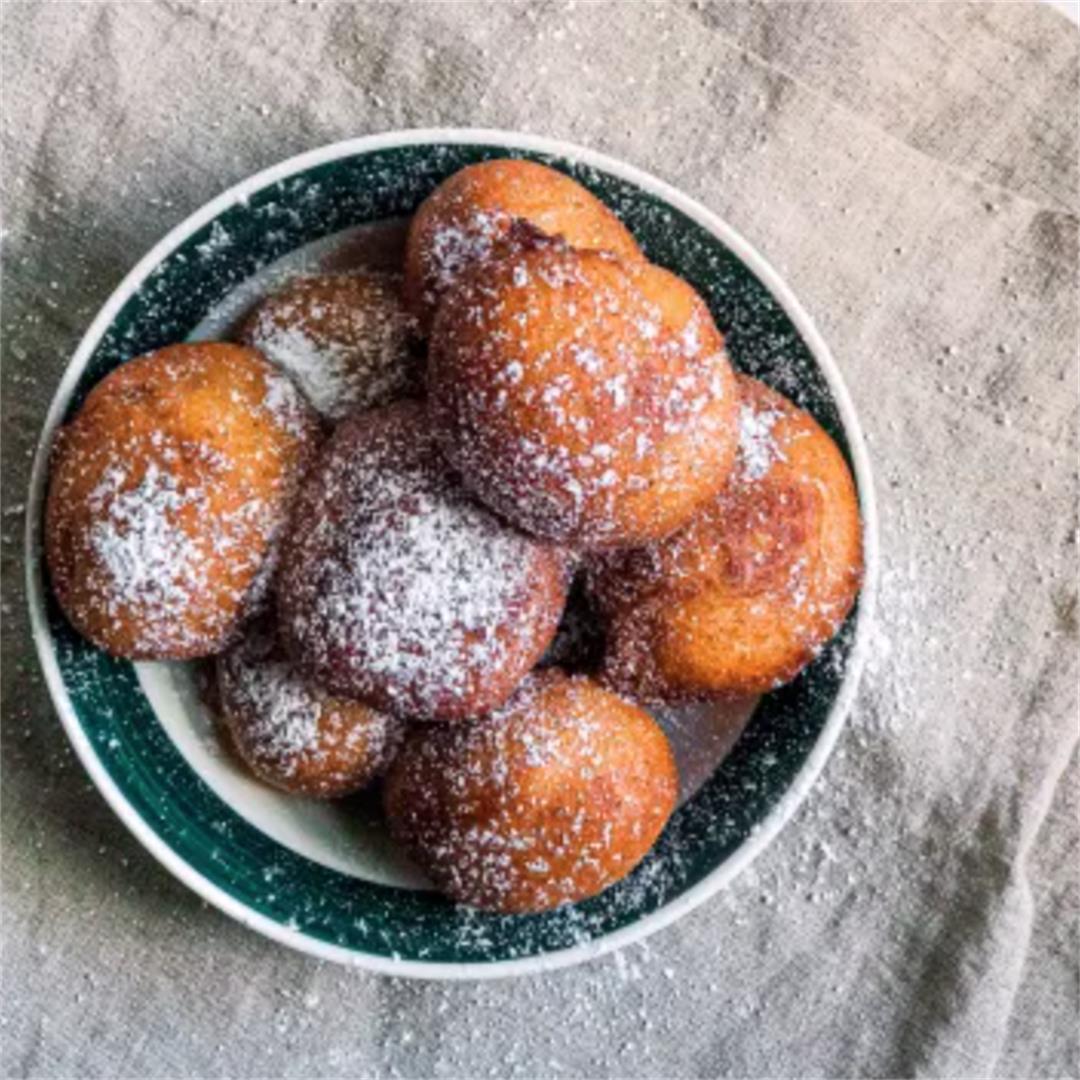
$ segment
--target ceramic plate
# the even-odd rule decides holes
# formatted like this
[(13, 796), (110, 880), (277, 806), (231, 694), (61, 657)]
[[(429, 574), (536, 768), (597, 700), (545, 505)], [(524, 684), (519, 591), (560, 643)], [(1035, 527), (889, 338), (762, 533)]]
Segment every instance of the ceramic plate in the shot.
[[(752, 246), (701, 205), (631, 166), (582, 148), (525, 135), (481, 130), (431, 130), (387, 134), (339, 143), (294, 158), (236, 185), (178, 226), (135, 267), (100, 312), (71, 361), (52, 404), (36, 459), (28, 505), (27, 564), (35, 641), (60, 718), (94, 782), (135, 835), (165, 866), (207, 900), (270, 938), (319, 956), (396, 974), (433, 978), (475, 978), (532, 972), (571, 964), (641, 938), (688, 911), (733, 878), (776, 834), (819, 773), (844, 721), (862, 665), (877, 574), (876, 522), (867, 456), (852, 405), (827, 348), (793, 295)], [(392, 264), (399, 258), (404, 222), (437, 183), (469, 162), (509, 155), (533, 158), (569, 173), (611, 206), (631, 228), (649, 258), (688, 279), (708, 301), (737, 367), (768, 382), (810, 411), (846, 452), (856, 478), (864, 526), (866, 576), (858, 604), (840, 633), (793, 684), (740, 706), (685, 709), (659, 716), (673, 739), (682, 775), (682, 802), (653, 851), (630, 877), (592, 900), (537, 916), (497, 917), (454, 906), (434, 893), (388, 842), (370, 797), (326, 805), (281, 795), (247, 778), (219, 750), (187, 665), (135, 664), (111, 659), (82, 640), (68, 625), (50, 595), (41, 560), (41, 513), (51, 436), (105, 373), (129, 358), (174, 341), (222, 335), (251, 302), (297, 270)]]

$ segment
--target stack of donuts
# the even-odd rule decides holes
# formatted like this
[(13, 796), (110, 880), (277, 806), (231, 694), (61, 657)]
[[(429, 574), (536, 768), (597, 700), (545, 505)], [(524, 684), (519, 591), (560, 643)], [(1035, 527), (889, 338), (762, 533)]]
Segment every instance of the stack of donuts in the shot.
[[(380, 779), (388, 828), (444, 894), (460, 903), (502, 913), (538, 912), (594, 895), (629, 873), (653, 846), (674, 808), (679, 784), (673, 754), (649, 707), (762, 693), (792, 679), (835, 633), (853, 604), (862, 573), (856, 490), (842, 455), (816, 421), (777, 392), (733, 370), (709, 308), (688, 283), (648, 261), (617, 216), (569, 176), (526, 160), (493, 160), (460, 170), (435, 189), (410, 222), (402, 274), (365, 271), (297, 277), (255, 306), (230, 342), (179, 343), (126, 362), (102, 380), (56, 439), (47, 504), (46, 555), (54, 592), (72, 625), (104, 651), (133, 660), (210, 660), (212, 705), (231, 751), (257, 778), (286, 792), (326, 799), (346, 796)], [(600, 649), (576, 648), (567, 628), (584, 621), (600, 631)]]

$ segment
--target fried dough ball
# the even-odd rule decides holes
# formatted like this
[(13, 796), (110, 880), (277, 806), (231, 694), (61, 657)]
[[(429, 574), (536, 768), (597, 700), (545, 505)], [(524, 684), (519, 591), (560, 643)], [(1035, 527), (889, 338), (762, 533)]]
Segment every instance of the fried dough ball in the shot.
[(550, 670), (531, 676), (501, 710), (472, 724), (415, 729), (388, 773), (384, 789), (384, 803), (392, 835), (403, 844), (440, 890), (458, 902), (500, 913), (537, 912), (593, 896), (628, 874), (650, 850), (674, 809), (679, 784), (674, 759), (663, 731), (647, 713), (586, 678)]
[(741, 401), (739, 454), (729, 487), (678, 534), (648, 548), (599, 555), (591, 571), (592, 591), (607, 620), (606, 678), (613, 686), (644, 701), (675, 701), (766, 692), (794, 678), (836, 632), (854, 603), (863, 572), (858, 498), (848, 467), (836, 445), (811, 416), (757, 380), (740, 376)]
[(533, 162), (514, 159), (498, 159), (465, 167), (442, 183), (421, 205), (409, 227), (405, 266), (405, 295), (410, 308), (418, 317), (423, 333), (429, 332), (439, 300), (464, 272), (491, 255), (516, 219), (526, 221), (546, 235), (562, 237), (570, 246), (611, 252), (630, 262), (644, 259), (632, 235), (613, 212), (575, 180), (555, 170)]
[(406, 716), (446, 720), (475, 715), (501, 704), (541, 656), (554, 635), (564, 605), (569, 577), (566, 553), (512, 530), (466, 494), (437, 451), (420, 404), (404, 401), (383, 409), (351, 415), (334, 433), (298, 499), (277, 588), (283, 643), (303, 671), (330, 691)]
[(169, 346), (119, 366), (95, 387), (73, 420), (57, 432), (46, 511), (45, 550), (53, 587), (66, 616), (83, 635), (113, 655), (134, 659), (187, 659), (213, 654), (228, 645), (266, 588), (293, 494), (314, 452), (318, 435), (317, 420), (293, 383), (252, 349), (218, 342)]
[(322, 798), (338, 798), (360, 790), (381, 774), (398, 748), (404, 729), (400, 720), (355, 701), (333, 697), (301, 676), (284, 656), (269, 627), (254, 628), (242, 641), (216, 659), (217, 711), (238, 756), (260, 780), (287, 792)]
[(428, 379), (429, 410), (440, 445), (469, 488), (496, 511), (534, 535), (582, 547), (634, 545), (672, 533), (722, 488), (735, 458), (737, 390), (721, 337), (704, 303), (687, 284), (658, 267), (635, 267), (631, 273), (609, 255), (570, 249), (559, 242), (532, 237), (511, 254), (460, 280), (440, 310), (430, 344)]
[(400, 275), (370, 271), (299, 277), (260, 302), (246, 318), (238, 336), (292, 376), (320, 415), (336, 421), (355, 408), (368, 408), (387, 403), (419, 388), (417, 364), (408, 347), (413, 321), (403, 306)]

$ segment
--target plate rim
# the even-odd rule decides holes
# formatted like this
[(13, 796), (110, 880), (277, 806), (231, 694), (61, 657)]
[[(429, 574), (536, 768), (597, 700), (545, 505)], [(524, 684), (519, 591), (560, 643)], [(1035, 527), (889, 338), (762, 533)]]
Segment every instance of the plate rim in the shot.
[[(493, 128), (412, 128), (344, 139), (300, 153), (252, 174), (211, 199), (170, 229), (128, 272), (97, 313), (69, 361), (51, 400), (36, 447), (27, 500), (24, 547), (26, 586), (32, 636), (52, 702), (72, 746), (94, 784), (116, 815), (158, 862), (195, 893), (243, 925), (279, 943), (313, 956), (387, 975), (433, 980), (483, 980), (553, 971), (626, 947), (677, 921), (735, 879), (775, 838), (808, 794), (832, 752), (853, 703), (865, 664), (876, 605), (879, 570), (878, 524), (874, 486), (865, 437), (845, 383), (825, 341), (792, 290), (756, 248), (722, 218), (669, 183), (619, 158), (556, 138)], [(483, 962), (431, 962), (385, 957), (322, 941), (249, 909), (183, 860), (136, 811), (105, 769), (79, 721), (61, 674), (46, 614), (39, 524), (43, 508), (50, 450), (55, 433), (86, 364), (118, 312), (168, 254), (234, 204), (265, 187), (322, 164), (357, 154), (426, 143), (477, 144), (556, 155), (615, 175), (662, 199), (714, 235), (753, 272), (791, 319), (829, 386), (847, 441), (860, 500), (864, 569), (853, 643), (841, 686), (818, 738), (791, 785), (738, 849), (695, 885), (655, 911), (601, 938), (530, 957)]]

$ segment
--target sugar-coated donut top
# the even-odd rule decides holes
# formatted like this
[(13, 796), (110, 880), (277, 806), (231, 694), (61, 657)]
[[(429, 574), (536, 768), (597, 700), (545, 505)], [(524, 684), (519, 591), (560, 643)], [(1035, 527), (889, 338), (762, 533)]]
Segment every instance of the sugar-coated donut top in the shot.
[[(543, 792), (534, 791), (531, 770), (545, 768), (564, 770), (583, 782), (591, 781), (605, 765), (609, 717), (636, 708), (604, 690), (585, 675), (568, 676), (556, 668), (531, 674), (508, 701), (478, 722), (445, 732), (445, 741), (423, 740), (419, 756), (443, 763), (442, 775), (450, 788), (463, 798), (479, 789), (498, 792), (506, 807)], [(452, 742), (456, 752), (445, 758), (439, 751)]]
[(539, 910), (591, 895), (630, 871), (651, 845), (674, 807), (678, 777), (664, 733), (646, 713), (583, 677), (550, 670), (530, 676), (503, 707), (477, 723), (419, 732), (406, 745), (389, 789), (391, 822), (442, 886), (458, 899), (496, 910)]
[(359, 704), (331, 698), (326, 692), (302, 676), (283, 655), (268, 627), (258, 627), (217, 660), (217, 676), (221, 706), (240, 753), (265, 777), (279, 783), (292, 780), (315, 793), (323, 789), (358, 785), (376, 775), (400, 737), (400, 725), (393, 718)]
[(272, 760), (285, 776), (295, 773), (299, 757), (320, 750), (320, 724), (324, 715), (325, 695), (297, 673), (293, 665), (275, 652), (273, 637), (260, 630), (218, 658), (217, 670), (222, 706), (226, 713), (240, 718), (245, 734), (245, 742), (258, 749), (260, 755)]
[(728, 487), (684, 528), (660, 543), (595, 558), (591, 570), (594, 597), (610, 619), (605, 669), (611, 682), (647, 700), (679, 700), (719, 693), (755, 693), (771, 689), (794, 677), (837, 630), (855, 600), (862, 570), (858, 501), (852, 478), (839, 449), (809, 414), (755, 379), (740, 376), (739, 449)]
[(734, 453), (734, 396), (731, 370), (719, 335), (704, 304), (687, 285), (654, 268), (629, 270), (607, 255), (575, 251), (555, 242), (527, 240), (460, 282), (447, 296), (433, 330), (429, 372), (431, 405), (442, 445), (467, 482), (485, 501), (532, 532), (591, 546), (644, 540), (673, 530), (722, 485)]
[(224, 644), (241, 614), (256, 602), (272, 567), (274, 539), (283, 523), (285, 506), (316, 436), (312, 414), (294, 384), (249, 349), (227, 345), (172, 346), (122, 365), (97, 385), (74, 420), (58, 434), (50, 487), (46, 544), (58, 595), (76, 626), (110, 651), (135, 657), (201, 655)]
[(746, 590), (773, 589), (788, 599), (795, 614), (798, 632), (816, 648), (830, 637), (850, 609), (861, 578), (862, 564), (858, 501), (850, 472), (836, 444), (809, 414), (758, 380), (740, 376), (739, 450), (729, 490), (720, 509), (733, 517), (727, 548), (731, 580)]
[(300, 277), (260, 303), (248, 318), (241, 331), (243, 339), (292, 376), (320, 415), (338, 420), (352, 409), (381, 405), (400, 395), (410, 382), (411, 370), (408, 343), (412, 320), (403, 306), (400, 275), (365, 272), (348, 274)]
[(739, 434), (738, 451), (732, 478), (733, 483), (749, 484), (760, 481), (767, 476), (776, 461), (785, 459), (783, 448), (776, 438), (775, 429), (783, 414), (772, 402), (742, 398), (739, 409)]
[(485, 209), (463, 205), (459, 213), (433, 232), (424, 264), (430, 278), (425, 298), (433, 304), (470, 268), (487, 260), (514, 220), (513, 216), (498, 208)]
[[(848, 492), (833, 490), (835, 476), (847, 479), (846, 469), (833, 443), (810, 416), (758, 381), (740, 376), (739, 436), (738, 451), (729, 485), (714, 506), (708, 508), (699, 520), (670, 540), (671, 552), (660, 559), (668, 574), (678, 565), (678, 575), (693, 581), (707, 567), (720, 568), (729, 587), (745, 594), (768, 591), (783, 595), (795, 610), (807, 607), (809, 615), (818, 616), (839, 605), (814, 589), (814, 577), (833, 568), (821, 565), (832, 504)], [(812, 468), (824, 456), (827, 468)], [(854, 504), (842, 510), (854, 512)]]
[(815, 595), (814, 575), (841, 570), (820, 565), (831, 513), (858, 514), (850, 477), (835, 445), (808, 414), (757, 380), (739, 376), (738, 451), (728, 485), (718, 498), (681, 530), (660, 543), (594, 560), (596, 566), (607, 566), (600, 598), (607, 607), (618, 606), (659, 589), (669, 596), (720, 587), (734, 595), (782, 594), (794, 610), (808, 606), (812, 615), (821, 614), (833, 602)]
[(538, 566), (560, 565), (548, 549), (504, 525), (465, 493), (439, 456), (418, 405), (403, 403), (348, 419), (336, 432), (300, 501), (283, 581), (282, 609), (287, 641), (291, 639), (309, 667), (331, 679), (339, 664), (363, 672), (362, 681), (381, 687), (404, 710), (435, 714), (450, 700), (468, 695), (475, 680), (502, 667), (523, 630), (515, 623), (532, 618)]
[(496, 159), (465, 167), (445, 180), (420, 207), (410, 226), (406, 256), (406, 295), (426, 334), (440, 299), (462, 276), (491, 257), (508, 231), (517, 223), (524, 223), (550, 237), (560, 237), (576, 248), (608, 251), (632, 262), (643, 258), (634, 238), (616, 215), (577, 181), (555, 169), (524, 159)]

